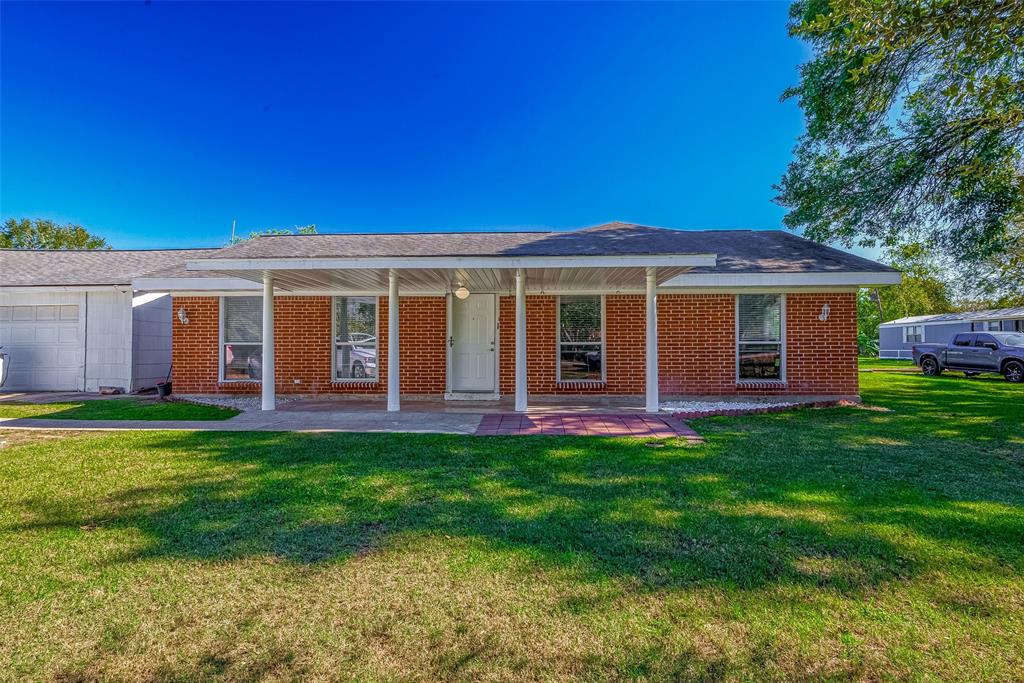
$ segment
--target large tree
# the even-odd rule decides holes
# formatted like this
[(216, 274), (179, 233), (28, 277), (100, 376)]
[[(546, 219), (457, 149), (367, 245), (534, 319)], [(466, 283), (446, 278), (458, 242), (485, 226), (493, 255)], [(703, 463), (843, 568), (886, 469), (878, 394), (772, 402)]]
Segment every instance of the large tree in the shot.
[(1024, 223), (1011, 231), (1005, 250), (969, 267), (956, 269), (956, 279), (954, 284), (961, 298), (960, 307), (966, 310), (1020, 306), (1024, 306)]
[(250, 232), (247, 237), (237, 236), (232, 237), (229, 244), (235, 244), (259, 237), (264, 236), (287, 235), (314, 235), (319, 233), (315, 224), (310, 224), (305, 226), (298, 226), (291, 228), (267, 228)]
[(94, 250), (111, 248), (104, 239), (90, 233), (83, 227), (72, 224), (60, 225), (49, 219), (10, 218), (5, 221), (0, 231), (0, 248), (27, 249), (85, 249)]
[(793, 160), (779, 187), (778, 202), (790, 209), (784, 223), (813, 239), (846, 245), (887, 246), (921, 240), (961, 263), (984, 264), (1002, 258), (1024, 219), (1024, 0), (799, 0), (791, 6), (790, 33), (811, 43), (815, 56), (801, 67), (801, 82), (783, 95), (798, 100), (805, 114), (806, 132), (798, 141)]
[(873, 290), (860, 290), (858, 298), (858, 343), (861, 354), (872, 355), (877, 354), (878, 328), (882, 322), (908, 316), (951, 312), (956, 308), (951, 298), (951, 286), (946, 282), (947, 271), (926, 245), (919, 243), (909, 243), (885, 250), (884, 259), (903, 272), (903, 280), (899, 285)]

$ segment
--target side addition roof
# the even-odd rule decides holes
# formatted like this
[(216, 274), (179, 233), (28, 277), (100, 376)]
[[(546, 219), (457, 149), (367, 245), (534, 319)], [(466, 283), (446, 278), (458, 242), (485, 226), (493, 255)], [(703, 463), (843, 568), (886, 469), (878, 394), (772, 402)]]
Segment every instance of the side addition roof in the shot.
[(185, 276), (185, 262), (192, 259), (208, 257), (218, 249), (119, 250), (30, 250), (2, 249), (0, 253), (0, 286), (11, 287), (36, 287), (130, 285), (133, 279), (156, 269), (175, 268)]

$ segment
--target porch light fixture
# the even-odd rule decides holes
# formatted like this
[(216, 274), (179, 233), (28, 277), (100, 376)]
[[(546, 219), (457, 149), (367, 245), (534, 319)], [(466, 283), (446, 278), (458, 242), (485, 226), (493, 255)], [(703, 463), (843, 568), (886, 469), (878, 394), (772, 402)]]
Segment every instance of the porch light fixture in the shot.
[(467, 299), (470, 295), (470, 291), (464, 286), (460, 285), (454, 292), (454, 294), (458, 299), (463, 300)]
[(182, 325), (186, 325), (189, 323), (189, 319), (187, 313), (183, 307), (180, 307), (177, 312), (177, 316)]

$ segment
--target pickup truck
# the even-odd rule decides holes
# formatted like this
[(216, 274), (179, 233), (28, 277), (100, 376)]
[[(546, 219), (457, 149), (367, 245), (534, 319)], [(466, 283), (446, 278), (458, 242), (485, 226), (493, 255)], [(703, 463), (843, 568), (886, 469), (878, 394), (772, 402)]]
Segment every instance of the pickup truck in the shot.
[(912, 347), (913, 359), (925, 375), (934, 376), (945, 370), (963, 371), (968, 377), (983, 373), (1000, 373), (1008, 381), (1014, 383), (1024, 382), (1024, 332), (993, 332), (975, 333), (957, 333), (948, 344), (917, 344)]

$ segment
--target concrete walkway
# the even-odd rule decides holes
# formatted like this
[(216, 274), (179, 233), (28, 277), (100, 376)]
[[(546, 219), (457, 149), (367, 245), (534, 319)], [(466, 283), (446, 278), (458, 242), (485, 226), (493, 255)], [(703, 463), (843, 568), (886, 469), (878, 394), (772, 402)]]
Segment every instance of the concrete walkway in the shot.
[(455, 414), (404, 412), (399, 413), (377, 412), (292, 412), (278, 411), (267, 413), (255, 411), (245, 412), (227, 420), (193, 421), (145, 420), (85, 420), (30, 418), (0, 418), (0, 428), (63, 430), (129, 430), (252, 431), (337, 432), (394, 432), (419, 433), (475, 434), (482, 416), (478, 414)]
[(679, 437), (695, 443), (704, 440), (687, 425), (667, 415), (605, 414), (583, 416), (571, 413), (534, 415), (419, 412), (316, 411), (312, 412), (284, 411), (265, 412), (253, 411), (242, 413), (227, 420), (194, 421), (146, 420), (88, 420), (29, 418), (0, 418), (0, 429), (102, 431), (115, 430), (238, 431), (337, 432), (370, 433), (432, 433), (478, 435), (538, 435), (631, 436), (641, 438), (658, 438)]

